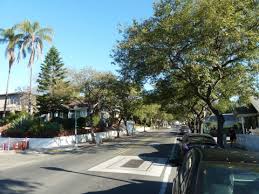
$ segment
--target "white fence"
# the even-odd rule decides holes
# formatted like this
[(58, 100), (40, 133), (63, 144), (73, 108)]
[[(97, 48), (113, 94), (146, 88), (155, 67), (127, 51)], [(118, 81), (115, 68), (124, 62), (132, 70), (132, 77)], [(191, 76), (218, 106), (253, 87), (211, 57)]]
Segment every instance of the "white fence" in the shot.
[[(74, 145), (75, 143), (75, 136), (61, 136), (63, 137), (47, 138), (28, 138), (29, 142), (29, 148), (31, 149), (48, 148), (52, 148), (66, 146)], [(117, 131), (109, 131), (105, 132), (95, 133), (95, 136), (96, 140), (100, 141), (108, 139), (112, 139), (116, 137), (117, 135)], [(26, 139), (22, 138), (6, 138), (0, 137), (0, 145), (3, 145), (4, 143), (9, 144), (12, 146), (13, 144), (19, 141), (23, 141)], [(78, 135), (77, 137), (78, 143), (92, 142), (92, 138), (91, 134), (84, 134), (82, 135)], [(123, 131), (119, 133), (121, 134), (125, 134), (125, 132)]]

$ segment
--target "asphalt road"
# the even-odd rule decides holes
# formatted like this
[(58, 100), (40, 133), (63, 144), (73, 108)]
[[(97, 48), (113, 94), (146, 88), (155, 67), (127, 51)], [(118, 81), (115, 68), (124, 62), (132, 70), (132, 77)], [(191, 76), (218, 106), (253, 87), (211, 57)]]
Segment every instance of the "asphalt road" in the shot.
[[(118, 139), (114, 142), (105, 143), (99, 146), (89, 146), (81, 147), (77, 150), (64, 151), (54, 153), (33, 155), (34, 160), (25, 162), (20, 165), (7, 168), (0, 168), (0, 194), (22, 193), (53, 194), (57, 193), (74, 194), (139, 194), (167, 194), (171, 193), (172, 185), (172, 180), (175, 175), (175, 168), (167, 165), (166, 160), (174, 145), (175, 137), (169, 130), (159, 131), (153, 132), (142, 133), (132, 137), (127, 137)], [(21, 154), (18, 159), (23, 157)]]

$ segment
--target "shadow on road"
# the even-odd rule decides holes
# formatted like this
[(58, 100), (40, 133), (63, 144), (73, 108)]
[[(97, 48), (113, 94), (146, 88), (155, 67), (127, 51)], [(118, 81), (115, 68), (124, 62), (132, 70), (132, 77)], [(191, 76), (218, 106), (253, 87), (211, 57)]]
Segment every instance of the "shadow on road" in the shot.
[[(177, 144), (160, 144), (151, 146), (157, 150), (155, 152), (143, 153), (138, 155), (140, 158), (146, 161), (154, 161), (154, 162), (159, 163), (160, 160), (154, 160), (154, 158), (162, 158), (166, 159), (167, 164), (168, 163), (170, 156), (171, 158), (172, 151), (175, 145)], [(164, 160), (161, 160), (161, 164), (164, 164)]]
[[(158, 194), (162, 184), (159, 180), (158, 182), (154, 181), (135, 180), (132, 181), (136, 182), (132, 184), (128, 184), (117, 187), (110, 189), (101, 191), (87, 192), (82, 194), (130, 194), (134, 193), (136, 194), (140, 193), (147, 194)], [(168, 184), (167, 187), (166, 194), (169, 194), (172, 188), (172, 184)]]
[(38, 186), (42, 185), (41, 184), (34, 182), (30, 182), (17, 180), (9, 179), (1, 179), (0, 182), (0, 193), (3, 194), (11, 194), (16, 193), (21, 194), (26, 193), (30, 193), (36, 190)]
[(40, 167), (40, 168), (48, 170), (56, 171), (65, 172), (77, 174), (82, 175), (96, 177), (106, 179), (114, 180), (126, 183), (134, 183), (134, 182), (126, 180), (119, 179), (106, 176), (102, 176), (93, 174), (86, 173), (73, 171), (64, 169), (63, 168), (53, 167)]

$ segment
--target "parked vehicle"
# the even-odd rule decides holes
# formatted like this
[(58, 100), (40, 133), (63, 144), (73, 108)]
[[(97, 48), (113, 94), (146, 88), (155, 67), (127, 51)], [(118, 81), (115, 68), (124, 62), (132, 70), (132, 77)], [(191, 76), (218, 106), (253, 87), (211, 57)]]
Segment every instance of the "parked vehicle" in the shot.
[(179, 142), (180, 150), (180, 154), (182, 157), (191, 149), (195, 147), (208, 148), (214, 148), (219, 147), (213, 137), (207, 134), (192, 134), (188, 133), (190, 134), (186, 134), (181, 138), (177, 138), (177, 139), (180, 143)]
[(213, 149), (209, 148), (205, 149), (198, 148), (194, 148), (186, 154), (182, 163), (178, 168), (177, 176), (174, 180), (173, 189), (172, 193), (175, 194), (259, 194), (259, 154), (241, 151), (232, 151), (221, 149)]
[(182, 125), (179, 130), (180, 131), (180, 135), (183, 135), (187, 133), (191, 133), (191, 131), (189, 127), (185, 125)]

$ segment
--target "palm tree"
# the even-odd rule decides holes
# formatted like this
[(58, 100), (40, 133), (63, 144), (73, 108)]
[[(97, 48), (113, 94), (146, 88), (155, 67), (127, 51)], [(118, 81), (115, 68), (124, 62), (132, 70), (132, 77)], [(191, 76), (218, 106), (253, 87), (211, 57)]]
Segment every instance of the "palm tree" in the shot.
[(51, 42), (52, 40), (53, 30), (50, 28), (41, 28), (40, 23), (36, 22), (31, 23), (30, 21), (26, 20), (21, 23), (17, 25), (16, 26), (19, 31), (23, 34), (23, 38), (20, 49), (18, 60), (22, 57), (20, 56), (26, 57), (27, 52), (30, 56), (29, 59), (28, 66), (30, 69), (30, 77), (29, 98), (29, 105), (28, 110), (29, 108), (29, 113), (32, 114), (32, 101), (31, 97), (32, 89), (32, 67), (35, 61), (35, 57), (37, 57), (37, 59), (42, 56), (43, 48), (43, 43), (44, 41)]
[(15, 29), (15, 27), (11, 27), (13, 28), (5, 29), (0, 29), (0, 43), (7, 43), (7, 46), (5, 52), (5, 56), (7, 57), (9, 65), (8, 76), (6, 88), (6, 92), (4, 106), (4, 110), (3, 117), (7, 116), (6, 115), (7, 102), (9, 85), (10, 79), (11, 69), (16, 59), (15, 53), (15, 49), (18, 47), (22, 37), (22, 34), (16, 34)]

